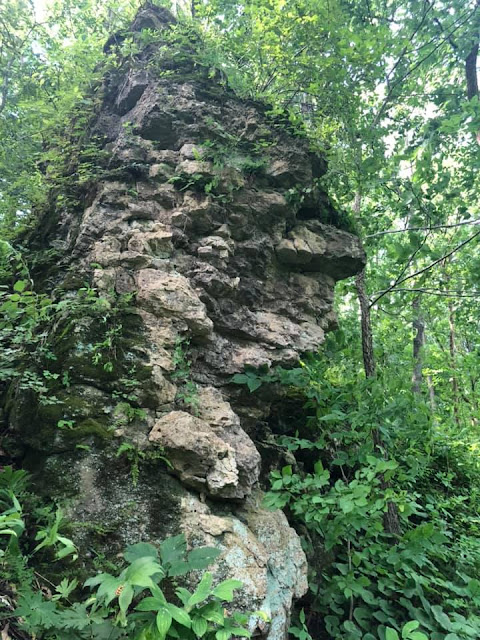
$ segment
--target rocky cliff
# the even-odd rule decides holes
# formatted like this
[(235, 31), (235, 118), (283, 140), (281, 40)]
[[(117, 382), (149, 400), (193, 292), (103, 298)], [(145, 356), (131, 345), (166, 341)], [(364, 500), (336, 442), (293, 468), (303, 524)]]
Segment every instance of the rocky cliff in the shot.
[[(358, 238), (332, 224), (339, 218), (316, 179), (325, 172), (325, 162), (310, 152), (306, 140), (290, 132), (285, 124), (268, 116), (266, 106), (238, 99), (217, 74), (213, 76), (196, 59), (194, 40), (176, 32), (174, 19), (162, 10), (149, 7), (140, 12), (131, 28), (140, 50), (110, 66), (100, 91), (99, 105), (87, 132), (102, 153), (102, 169), (84, 192), (81, 206), (67, 206), (60, 197), (42, 221), (35, 238), (60, 256), (57, 266), (42, 276), (46, 287), (66, 300), (88, 295), (95, 301), (74, 319), (53, 328), (49, 338), (58, 376), (52, 387), (53, 403), (39, 405), (31, 393), (17, 390), (10, 402), (10, 425), (23, 445), (26, 463), (46, 492), (67, 502), (76, 541), (83, 547), (85, 557), (118, 552), (126, 541), (157, 540), (184, 530), (190, 545), (207, 543), (223, 549), (213, 569), (218, 579), (232, 575), (245, 583), (235, 606), (267, 611), (272, 623), (258, 622), (257, 635), (274, 640), (285, 638), (292, 601), (306, 592), (306, 561), (298, 537), (281, 512), (271, 513), (261, 507), (262, 459), (256, 442), (277, 397), (256, 399), (230, 380), (249, 366), (294, 366), (302, 353), (316, 350), (336, 320), (332, 307), (335, 281), (355, 274), (365, 262)], [(116, 51), (124, 35), (109, 40), (107, 49)]]

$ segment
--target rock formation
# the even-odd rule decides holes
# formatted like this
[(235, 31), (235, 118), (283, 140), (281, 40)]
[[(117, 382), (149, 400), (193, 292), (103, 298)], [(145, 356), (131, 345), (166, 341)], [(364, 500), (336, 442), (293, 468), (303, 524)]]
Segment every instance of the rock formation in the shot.
[[(157, 541), (184, 530), (190, 545), (209, 543), (223, 549), (214, 569), (217, 578), (238, 577), (245, 585), (235, 605), (268, 612), (272, 623), (259, 626), (256, 633), (270, 640), (285, 638), (292, 601), (306, 592), (306, 562), (299, 539), (282, 512), (270, 513), (261, 507), (261, 458), (255, 443), (257, 423), (268, 416), (274, 397), (259, 401), (230, 379), (250, 367), (293, 366), (304, 352), (315, 351), (336, 320), (332, 307), (335, 281), (355, 274), (365, 262), (358, 238), (330, 224), (336, 212), (315, 181), (325, 170), (324, 162), (309, 151), (307, 140), (288, 131), (284, 124), (268, 116), (266, 106), (239, 99), (193, 57), (194, 44), (176, 44), (173, 18), (162, 10), (149, 7), (139, 13), (131, 30), (138, 34), (145, 28), (157, 30), (161, 37), (108, 72), (101, 90), (102, 100), (89, 130), (107, 159), (84, 195), (82, 206), (63, 206), (61, 199), (43, 220), (37, 234), (45, 248), (54, 248), (61, 257), (45, 287), (72, 300), (87, 281), (95, 291), (94, 309), (53, 330), (51, 341), (58, 376), (52, 404), (38, 404), (30, 394), (18, 392), (10, 404), (10, 425), (24, 445), (26, 463), (46, 492), (67, 501), (77, 543), (89, 554), (118, 552), (126, 541)], [(140, 474), (132, 483), (131, 468)], [(114, 37), (107, 48), (119, 46)]]

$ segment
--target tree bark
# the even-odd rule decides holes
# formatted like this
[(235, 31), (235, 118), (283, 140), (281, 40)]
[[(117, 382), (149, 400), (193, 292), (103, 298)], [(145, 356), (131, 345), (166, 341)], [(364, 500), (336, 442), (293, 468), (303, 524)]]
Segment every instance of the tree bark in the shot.
[(477, 59), (479, 51), (479, 43), (477, 42), (473, 46), (465, 60), (465, 73), (467, 85), (467, 98), (470, 100), (477, 96), (479, 92), (478, 86), (477, 69)]
[[(365, 285), (365, 270), (362, 270), (357, 276), (355, 281), (361, 314), (362, 350), (365, 374), (367, 378), (375, 377), (376, 367), (373, 348), (373, 337), (371, 325), (370, 307)], [(384, 516), (384, 527), (386, 532), (398, 536), (402, 534), (396, 504), (390, 501), (387, 504), (387, 510)], [(379, 430), (375, 428), (372, 432), (372, 437), (375, 448), (380, 450), (386, 456), (386, 447)], [(390, 485), (385, 479), (384, 475), (380, 473), (380, 484), (382, 491), (386, 491)]]
[[(479, 52), (479, 42), (475, 42), (465, 60), (465, 74), (467, 86), (467, 97), (469, 101), (479, 97), (479, 92), (477, 70), (477, 60)], [(480, 130), (477, 130), (476, 138), (479, 145), (480, 143)], [(477, 1), (477, 9), (480, 5), (480, 1)]]
[[(425, 318), (421, 308), (421, 296), (416, 296), (412, 302), (412, 325), (414, 334), (413, 341), (413, 361), (412, 384), (412, 392), (415, 394), (420, 394), (422, 390), (423, 374), (423, 351), (426, 343), (425, 326)], [(425, 379), (427, 386), (431, 413), (432, 423), (436, 424), (435, 412), (436, 408), (435, 391), (433, 381), (431, 375), (427, 375)]]
[(460, 427), (459, 402), (459, 389), (458, 380), (456, 372), (456, 349), (455, 326), (455, 314), (451, 300), (448, 304), (449, 316), (449, 350), (450, 356), (451, 382), (453, 401), (453, 411), (455, 423)]
[(371, 325), (370, 307), (365, 285), (365, 270), (363, 270), (357, 275), (355, 283), (361, 312), (361, 325), (362, 349), (364, 368), (366, 377), (373, 377), (376, 372), (376, 367), (373, 350), (373, 337)]
[(423, 380), (423, 376), (422, 372), (423, 368), (423, 349), (425, 341), (425, 323), (421, 308), (421, 300), (420, 296), (416, 296), (412, 302), (412, 314), (413, 312), (412, 325), (414, 334), (413, 341), (413, 361), (412, 384), (412, 389), (413, 393), (420, 394)]

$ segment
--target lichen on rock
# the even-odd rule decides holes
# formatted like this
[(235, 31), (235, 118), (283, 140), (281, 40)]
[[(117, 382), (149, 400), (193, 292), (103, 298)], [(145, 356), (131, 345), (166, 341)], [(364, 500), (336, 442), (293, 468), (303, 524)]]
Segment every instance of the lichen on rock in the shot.
[[(269, 640), (285, 639), (293, 600), (306, 592), (306, 562), (298, 536), (282, 514), (263, 510), (259, 485), (261, 458), (255, 443), (255, 424), (268, 414), (274, 397), (257, 406), (231, 385), (231, 376), (249, 366), (293, 366), (303, 353), (316, 350), (336, 321), (332, 306), (335, 281), (357, 273), (364, 265), (364, 253), (356, 236), (325, 223), (334, 208), (315, 180), (324, 170), (324, 161), (311, 154), (306, 141), (273, 124), (264, 105), (242, 100), (195, 64), (187, 46), (176, 63), (170, 29), (175, 20), (166, 11), (150, 6), (140, 12), (132, 27), (134, 33), (148, 26), (168, 35), (169, 47), (152, 44), (105, 75), (102, 104), (93, 118), (90, 134), (100, 140), (110, 159), (84, 197), (85, 206), (76, 212), (59, 207), (45, 224), (42, 236), (45, 245), (64, 249), (55, 280), (58, 287), (68, 291), (72, 272), (113, 303), (125, 295), (131, 302), (109, 335), (118, 340), (108, 369), (92, 365), (92, 355), (105, 341), (105, 326), (92, 320), (76, 333), (58, 334), (59, 373), (68, 372), (69, 384), (63, 403), (47, 418), (41, 407), (22, 410), (20, 395), (10, 415), (12, 426), (26, 444), (26, 458), (40, 486), (69, 501), (68, 514), (78, 522), (100, 523), (108, 529), (111, 550), (141, 538), (154, 541), (183, 529), (191, 544), (208, 542), (223, 549), (214, 569), (216, 578), (237, 577), (246, 584), (236, 604), (250, 610), (264, 608), (272, 618), (268, 626), (259, 621), (257, 632)], [(129, 476), (128, 464), (116, 455), (124, 438), (141, 452), (146, 462), (135, 487)], [(60, 437), (54, 426), (59, 417), (85, 423), (76, 437)], [(291, 187), (310, 190), (308, 208), (290, 202)], [(115, 410), (119, 401), (132, 403), (131, 414)], [(85, 526), (77, 528), (77, 540), (86, 540)], [(181, 389), (189, 385), (190, 398)], [(179, 344), (185, 351), (179, 360)]]

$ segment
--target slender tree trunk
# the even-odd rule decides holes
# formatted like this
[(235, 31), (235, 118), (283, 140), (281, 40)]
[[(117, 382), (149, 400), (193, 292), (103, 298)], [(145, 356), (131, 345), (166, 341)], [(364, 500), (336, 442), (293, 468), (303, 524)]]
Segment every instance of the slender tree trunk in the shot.
[(413, 393), (420, 394), (423, 380), (423, 376), (422, 372), (423, 368), (423, 349), (425, 341), (425, 323), (421, 308), (421, 300), (420, 296), (416, 296), (412, 302), (412, 325), (414, 334), (413, 339), (413, 361), (412, 384), (412, 389)]
[(479, 43), (477, 42), (472, 47), (465, 60), (465, 74), (467, 85), (467, 98), (470, 100), (478, 96), (479, 91), (478, 87), (477, 70), (477, 59), (479, 51)]
[(435, 389), (432, 378), (429, 374), (426, 378), (428, 390), (430, 406), (432, 413), (432, 419), (434, 424), (436, 424), (436, 418), (435, 416), (436, 408)]
[(366, 377), (373, 377), (376, 372), (376, 367), (373, 350), (373, 336), (371, 326), (371, 321), (369, 301), (366, 293), (365, 280), (365, 270), (363, 270), (356, 276), (356, 286), (357, 294), (360, 306), (361, 316), (362, 353), (363, 355), (364, 368)]
[[(479, 52), (479, 42), (475, 42), (465, 60), (465, 74), (467, 86), (467, 94), (468, 100), (478, 99), (479, 93), (477, 70), (477, 60)], [(478, 143), (480, 144), (480, 130), (478, 130), (476, 138)], [(477, 9), (480, 5), (480, 2), (477, 0)]]
[[(412, 326), (414, 334), (413, 341), (413, 361), (412, 384), (412, 391), (415, 395), (421, 393), (423, 378), (423, 354), (426, 341), (425, 328), (425, 319), (421, 307), (421, 296), (416, 296), (412, 302)], [(428, 375), (425, 378), (427, 386), (431, 412), (432, 424), (436, 424), (435, 412), (436, 410), (435, 391), (432, 376)]]
[(479, 408), (477, 400), (476, 379), (470, 376), (471, 399), (472, 398), (471, 404), (474, 410), (471, 414), (471, 422), (473, 426), (478, 426), (479, 420), (478, 421)]
[(455, 326), (455, 314), (452, 302), (450, 300), (448, 304), (449, 316), (448, 314), (449, 322), (449, 350), (450, 356), (451, 382), (453, 401), (453, 412), (455, 421), (458, 427), (460, 425), (459, 406), (459, 389), (458, 380), (456, 372), (456, 349)]
[[(368, 297), (366, 293), (365, 280), (365, 271), (363, 270), (356, 276), (356, 287), (361, 313), (362, 345), (363, 358), (365, 374), (367, 378), (374, 377), (376, 372), (376, 367), (373, 349), (373, 337), (371, 325), (370, 309)], [(384, 527), (387, 533), (400, 536), (401, 530), (396, 504), (392, 502), (387, 502), (387, 511), (384, 515)], [(386, 447), (379, 430), (375, 428), (372, 433), (373, 441), (376, 449), (379, 449), (386, 456)], [(382, 491), (386, 491), (390, 485), (385, 479), (383, 473), (380, 476), (380, 484)]]

